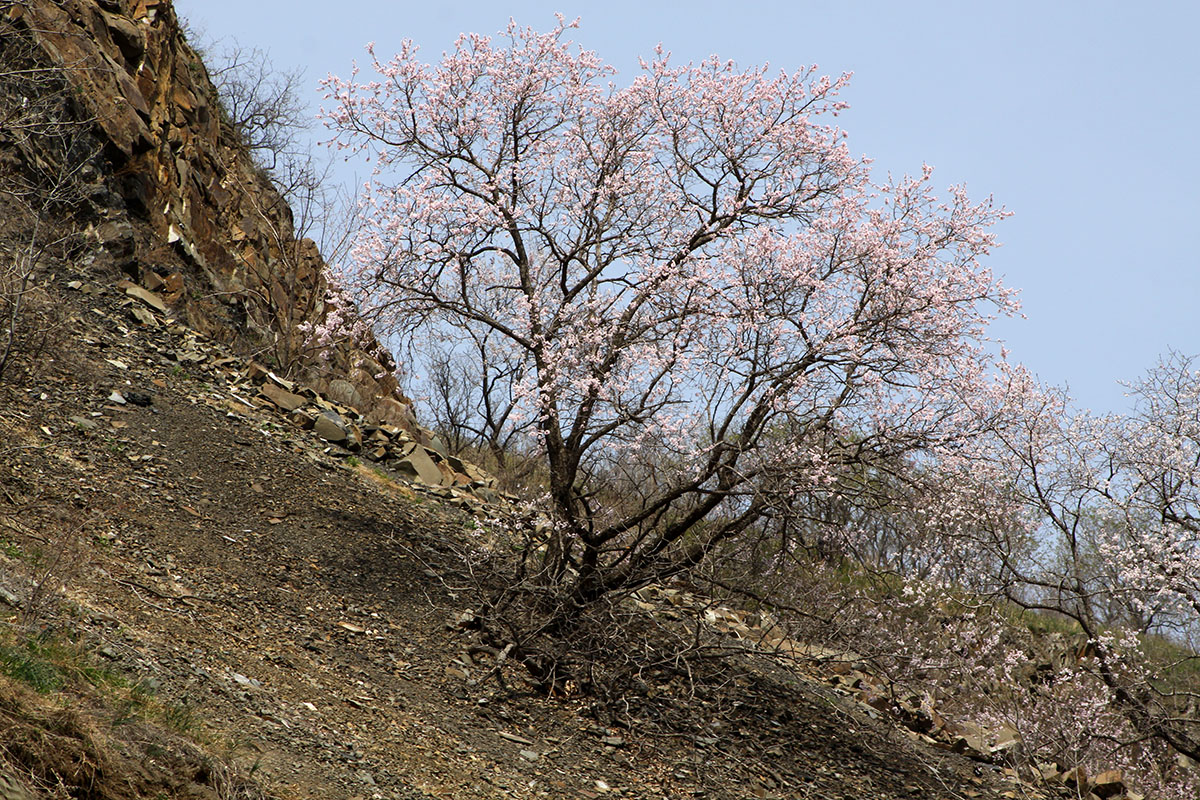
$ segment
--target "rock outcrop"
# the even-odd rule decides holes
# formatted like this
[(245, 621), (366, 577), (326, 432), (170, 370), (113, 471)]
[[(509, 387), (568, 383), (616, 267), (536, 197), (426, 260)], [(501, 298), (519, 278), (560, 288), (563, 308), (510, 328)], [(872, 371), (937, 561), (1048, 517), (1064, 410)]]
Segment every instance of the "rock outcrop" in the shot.
[(292, 211), (223, 119), (218, 97), (203, 61), (189, 44), (169, 0), (22, 0), (0, 5), (7, 30), (29, 38), (72, 87), (80, 105), (77, 115), (93, 122), (101, 153), (104, 190), (93, 193), (95, 213), (88, 228), (107, 254), (113, 268), (124, 270), (132, 281), (158, 293), (172, 310), (200, 333), (268, 363), (272, 369), (365, 409), (372, 421), (401, 425), (405, 404), (394, 378), (392, 358), (373, 340), (339, 342), (320, 354), (306, 344), (304, 329), (322, 322), (329, 310), (323, 259), (312, 240), (296, 238)]

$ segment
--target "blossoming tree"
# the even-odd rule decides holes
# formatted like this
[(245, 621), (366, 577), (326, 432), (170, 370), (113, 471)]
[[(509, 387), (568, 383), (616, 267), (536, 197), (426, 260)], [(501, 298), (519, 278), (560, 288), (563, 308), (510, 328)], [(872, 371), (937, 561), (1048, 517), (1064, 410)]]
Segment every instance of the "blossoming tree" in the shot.
[[(1040, 558), (1020, 564), (1001, 546), (994, 547), (1002, 567), (997, 577), (1009, 587), (1010, 598), (1025, 606), (1055, 612), (1073, 620), (1088, 639), (1090, 659), (1084, 664), (1124, 716), (1125, 731), (1108, 733), (1108, 746), (1148, 758), (1137, 749), (1146, 740), (1200, 761), (1200, 720), (1195, 713), (1200, 693), (1195, 677), (1200, 641), (1200, 375), (1194, 359), (1173, 353), (1129, 388), (1134, 407), (1128, 415), (1071, 414), (1065, 396), (1045, 393), (1041, 407), (1028, 406), (1023, 424), (1005, 431), (1006, 457), (1001, 463), (1020, 493), (1045, 544)], [(1147, 644), (1155, 644), (1161, 654), (1148, 658)]]
[[(529, 549), (539, 560), (537, 579), (554, 610), (538, 631), (552, 636), (596, 600), (683, 572), (785, 510), (798, 494), (829, 491), (846, 465), (948, 451), (997, 422), (985, 328), (990, 316), (1015, 310), (1015, 298), (979, 262), (994, 243), (990, 228), (1005, 212), (956, 188), (942, 201), (933, 195), (928, 166), (917, 176), (873, 184), (866, 160), (853, 157), (834, 121), (847, 78), (738, 68), (715, 57), (680, 67), (660, 48), (625, 86), (595, 54), (572, 45), (563, 19), (547, 34), (511, 25), (496, 38), (465, 34), (437, 64), (423, 63), (411, 42), (388, 62), (372, 55), (373, 80), (328, 78), (328, 121), (338, 147), (368, 154), (376, 168), (366, 194), (371, 222), (344, 279), (382, 328), (402, 337), (435, 331), (440, 342), (457, 340), (512, 381), (502, 389), (507, 425), (527, 425), (547, 472), (551, 529)], [(549, 670), (527, 641), (516, 647), (535, 674)]]

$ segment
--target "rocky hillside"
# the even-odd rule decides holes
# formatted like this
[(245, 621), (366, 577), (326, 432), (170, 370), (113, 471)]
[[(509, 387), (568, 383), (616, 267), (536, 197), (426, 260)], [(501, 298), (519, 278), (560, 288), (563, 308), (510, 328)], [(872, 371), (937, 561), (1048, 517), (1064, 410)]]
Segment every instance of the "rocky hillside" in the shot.
[(823, 652), (783, 638), (763, 623), (676, 586), (648, 587), (622, 609), (638, 635), (694, 636), (716, 655), (687, 668), (650, 670), (620, 703), (576, 694), (548, 698), (536, 693), (522, 672), (471, 637), (471, 548), (502, 546), (514, 518), (537, 515), (421, 429), (391, 375), (390, 358), (371, 340), (338, 343), (320, 360), (299, 331), (329, 314), (321, 257), (311, 241), (294, 239), (292, 213), (223, 121), (215, 91), (167, 0), (24, 0), (0, 4), (0, 316), (10, 321), (0, 332), (0, 800), (186, 798), (884, 798), (1118, 797), (1127, 793), (1120, 774), (1059, 774), (1052, 767), (1035, 787), (1011, 769), (1013, 740), (942, 720), (845, 652)]
[(408, 415), (390, 370), (395, 366), (374, 341), (339, 343), (321, 361), (305, 342), (304, 323), (321, 323), (327, 311), (323, 260), (312, 240), (293, 238), (293, 213), (223, 119), (221, 107), (205, 66), (183, 35), (171, 4), (165, 0), (27, 0), (0, 4), (10, 35), (29, 37), (45, 65), (60, 67), (78, 102), (72, 116), (89, 123), (99, 143), (96, 184), (91, 191), (90, 232), (114, 268), (155, 292), (193, 329), (242, 352), (255, 353), (269, 365), (372, 412), (375, 419), (403, 425)]

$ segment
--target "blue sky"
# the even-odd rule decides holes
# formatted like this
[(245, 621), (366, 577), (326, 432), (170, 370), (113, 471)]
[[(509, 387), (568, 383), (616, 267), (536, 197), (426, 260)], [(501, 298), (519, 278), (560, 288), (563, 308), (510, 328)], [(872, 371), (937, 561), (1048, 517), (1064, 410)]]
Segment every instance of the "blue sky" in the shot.
[(853, 151), (870, 156), (880, 174), (918, 173), (923, 162), (933, 165), (938, 186), (965, 182), (974, 198), (991, 194), (1015, 214), (997, 228), (1004, 246), (994, 252), (988, 266), (1021, 291), (1025, 319), (998, 322), (992, 333), (1006, 341), (1012, 359), (1026, 363), (1044, 382), (1068, 385), (1080, 404), (1098, 411), (1123, 410), (1127, 404), (1117, 380), (1135, 379), (1169, 349), (1200, 353), (1200, 66), (1193, 39), (1200, 28), (1200, 2), (1031, 2), (781, 2), (508, 2), (405, 3), (364, 0), (336, 4), (303, 0), (175, 0), (176, 9), (210, 40), (230, 39), (267, 50), (280, 69), (305, 68), (314, 112), (321, 104), (316, 82), (330, 72), (347, 75), (369, 40), (385, 58), (407, 37), (419, 44), (427, 59), (436, 59), (462, 31), (496, 32), (511, 18), (542, 31), (553, 27), (555, 11), (582, 21), (572, 37), (629, 76), (660, 41), (680, 63), (716, 53), (746, 66), (764, 63), (790, 70), (816, 62), (825, 73), (855, 72), (844, 96), (852, 108), (839, 118)]

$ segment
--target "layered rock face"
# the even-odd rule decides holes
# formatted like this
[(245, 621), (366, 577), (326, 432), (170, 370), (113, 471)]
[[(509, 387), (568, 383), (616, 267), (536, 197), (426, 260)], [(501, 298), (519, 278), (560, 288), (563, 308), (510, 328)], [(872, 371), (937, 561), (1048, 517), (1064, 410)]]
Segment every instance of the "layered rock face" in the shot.
[(295, 238), (292, 211), (222, 119), (217, 95), (204, 64), (186, 40), (169, 0), (24, 0), (0, 5), (10, 30), (30, 38), (72, 86), (83, 114), (91, 118), (102, 147), (105, 193), (90, 228), (115, 267), (125, 270), (130, 279), (157, 293), (191, 328), (259, 359), (279, 372), (355, 403), (380, 422), (407, 424), (412, 417), (393, 377), (391, 357), (371, 338), (332, 345), (321, 359), (305, 340), (305, 326), (320, 323), (329, 311), (322, 257), (312, 240)]

